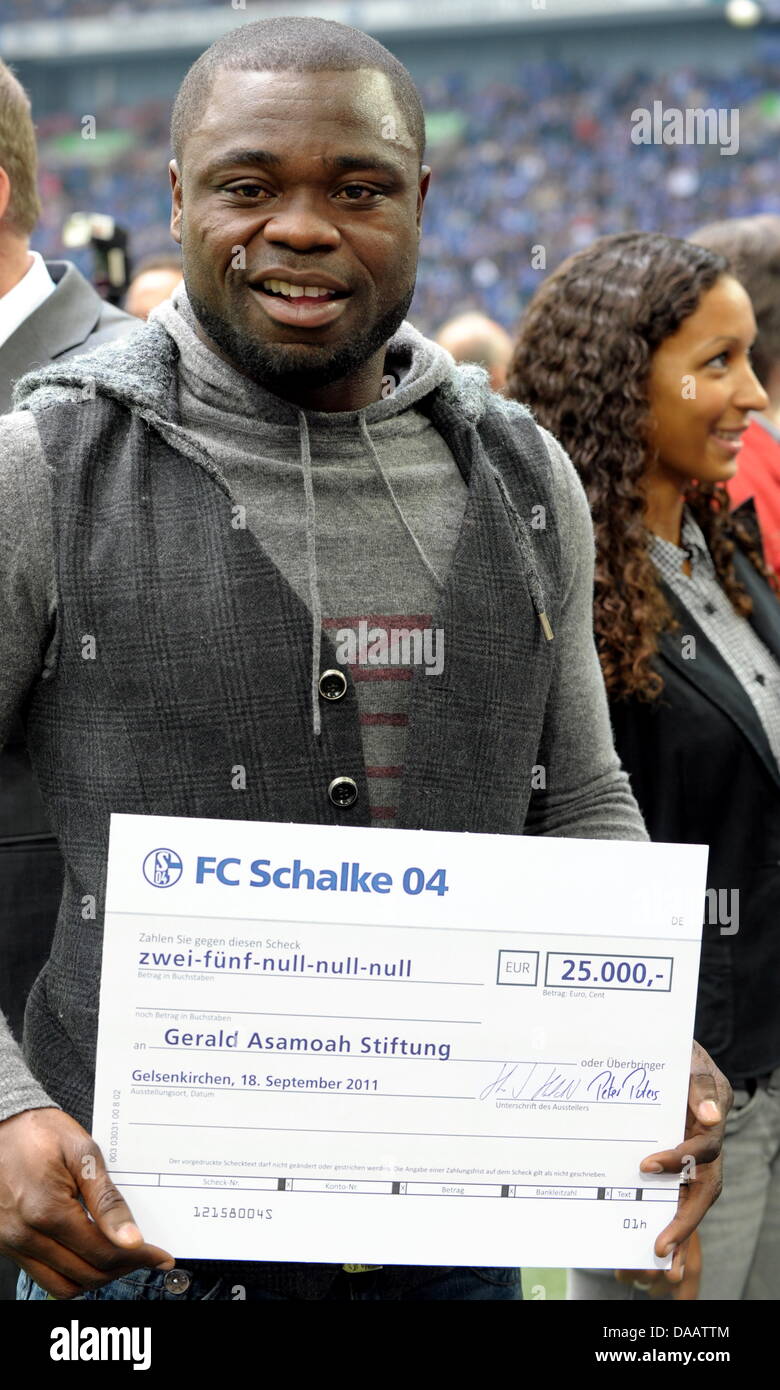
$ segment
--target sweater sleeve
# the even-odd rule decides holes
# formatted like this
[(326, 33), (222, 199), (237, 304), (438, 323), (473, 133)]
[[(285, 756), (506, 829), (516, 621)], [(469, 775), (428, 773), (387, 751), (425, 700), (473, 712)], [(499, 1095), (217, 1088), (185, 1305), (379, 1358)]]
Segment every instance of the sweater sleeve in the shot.
[(627, 776), (615, 751), (606, 694), (593, 632), (593, 586), (595, 546), (591, 517), (584, 488), (567, 454), (553, 436), (543, 430), (558, 498), (558, 515), (552, 521), (560, 526), (562, 561), (565, 573), (564, 596), (555, 636), (556, 660), (546, 711), (538, 762), (544, 773), (544, 784), (532, 792), (524, 833), (595, 839), (645, 840), (649, 837)]
[[(14, 718), (19, 714), (27, 693), (46, 667), (55, 598), (50, 481), (34, 417), (30, 412), (19, 412), (0, 417), (0, 749), (6, 741)], [(0, 1121), (24, 1110), (56, 1105), (30, 1072), (4, 1018), (0, 1012)], [(0, 928), (4, 933), (13, 929), (13, 924), (3, 923)]]

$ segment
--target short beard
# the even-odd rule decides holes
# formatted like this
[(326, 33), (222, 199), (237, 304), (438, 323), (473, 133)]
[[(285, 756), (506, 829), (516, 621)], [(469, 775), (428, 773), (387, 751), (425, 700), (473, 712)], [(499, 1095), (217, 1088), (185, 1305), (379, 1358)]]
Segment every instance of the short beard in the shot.
[(376, 321), (341, 347), (332, 349), (314, 344), (290, 345), (265, 342), (251, 336), (213, 311), (190, 288), (185, 275), (185, 285), (190, 305), (203, 330), (241, 372), (276, 394), (293, 400), (297, 391), (328, 385), (351, 375), (385, 345), (405, 319), (414, 294), (415, 281), (404, 295)]

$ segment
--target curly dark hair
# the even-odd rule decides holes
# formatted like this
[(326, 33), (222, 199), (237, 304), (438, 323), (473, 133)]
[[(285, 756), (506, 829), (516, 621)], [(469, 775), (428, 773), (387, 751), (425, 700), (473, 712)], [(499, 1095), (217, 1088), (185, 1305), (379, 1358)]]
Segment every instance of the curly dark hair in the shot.
[[(507, 378), (506, 395), (526, 403), (538, 421), (562, 441), (581, 477), (590, 503), (597, 543), (594, 595), (596, 640), (607, 690), (613, 700), (633, 696), (649, 701), (660, 695), (664, 681), (654, 662), (660, 632), (676, 625), (650, 558), (643, 481), (652, 456), (650, 449), (651, 422), (647, 388), (652, 354), (696, 309), (703, 294), (731, 269), (725, 258), (699, 246), (658, 233), (634, 232), (605, 236), (567, 260), (541, 285), (521, 320)], [(749, 616), (753, 602), (736, 576), (733, 557), (738, 544), (762, 576), (775, 588), (775, 577), (765, 564), (756, 536), (745, 523), (731, 514), (724, 485), (691, 483), (684, 497), (701, 527), (721, 583), (738, 615)]]

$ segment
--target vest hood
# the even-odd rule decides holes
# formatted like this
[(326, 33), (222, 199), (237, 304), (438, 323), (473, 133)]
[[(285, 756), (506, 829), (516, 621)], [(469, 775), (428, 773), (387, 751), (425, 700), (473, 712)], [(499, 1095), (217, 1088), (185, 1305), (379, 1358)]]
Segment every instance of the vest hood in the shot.
[[(104, 345), (92, 352), (29, 372), (16, 383), (12, 409), (40, 409), (62, 401), (106, 395), (140, 412), (149, 421), (171, 422), (171, 392), (178, 355), (175, 321), (180, 311), (191, 322), (192, 311), (184, 292), (157, 308), (149, 321), (122, 339)], [(311, 421), (339, 428), (348, 420), (361, 416), (367, 425), (403, 412), (437, 390), (471, 422), (479, 421), (493, 395), (487, 370), (475, 364), (456, 364), (450, 353), (425, 336), (406, 319), (388, 342), (387, 363), (401, 362), (405, 370), (402, 380), (391, 394), (355, 412), (323, 412), (304, 410), (264, 389), (257, 387), (260, 418), (296, 424), (302, 414)], [(527, 416), (526, 408), (507, 400), (506, 406)]]

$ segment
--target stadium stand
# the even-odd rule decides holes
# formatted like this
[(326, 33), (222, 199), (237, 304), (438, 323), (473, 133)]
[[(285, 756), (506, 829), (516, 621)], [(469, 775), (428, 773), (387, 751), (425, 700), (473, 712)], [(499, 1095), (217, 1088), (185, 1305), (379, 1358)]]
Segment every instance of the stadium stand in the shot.
[[(35, 21), (50, 19), (74, 19), (100, 16), (109, 19), (161, 9), (160, 0), (115, 0), (104, 0), (35, 0)], [(0, 17), (4, 22), (32, 20), (30, 0), (2, 0)], [(213, 6), (225, 4), (225, 0), (165, 0), (164, 8), (171, 11), (197, 8), (203, 6)]]
[[(684, 236), (695, 225), (729, 216), (780, 210), (776, 155), (780, 108), (776, 63), (758, 62), (727, 74), (688, 67), (662, 75), (636, 68), (597, 77), (579, 65), (551, 60), (518, 64), (513, 76), (472, 85), (466, 69), (437, 74), (419, 82), (429, 123), (429, 159), (435, 171), (426, 207), (422, 258), (412, 318), (424, 332), (431, 332), (450, 314), (461, 308), (477, 307), (510, 329), (547, 268), (603, 233), (640, 227)], [(97, 136), (92, 149), (81, 139), (78, 118), (68, 112), (38, 120), (44, 214), (33, 245), (47, 257), (61, 254), (60, 232), (66, 217), (77, 208), (110, 213), (129, 230), (136, 259), (168, 248), (168, 101), (159, 99), (95, 110)], [(739, 154), (724, 157), (716, 145), (640, 146), (631, 143), (631, 112), (659, 100), (666, 106), (740, 108)], [(77, 252), (80, 267), (88, 273), (89, 258)]]

